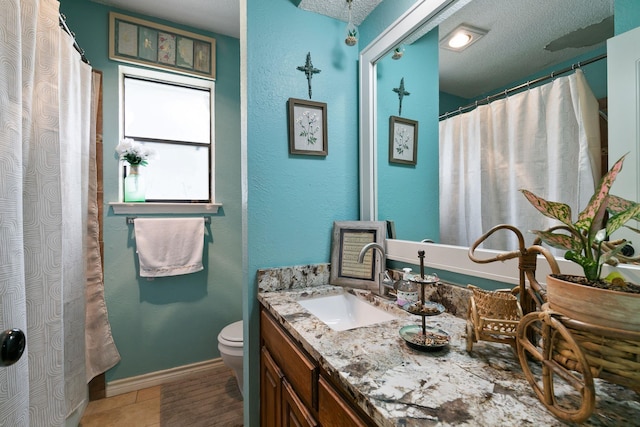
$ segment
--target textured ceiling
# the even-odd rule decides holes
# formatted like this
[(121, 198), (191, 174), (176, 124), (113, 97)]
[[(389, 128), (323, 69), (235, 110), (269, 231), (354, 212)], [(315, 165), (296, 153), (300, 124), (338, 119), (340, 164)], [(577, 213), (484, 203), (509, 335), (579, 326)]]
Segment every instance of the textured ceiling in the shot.
[[(440, 87), (443, 91), (467, 98), (498, 88), (531, 74), (565, 61), (604, 45), (607, 38), (613, 36), (613, 23), (611, 18), (602, 25), (584, 29), (613, 16), (613, 0), (474, 0), (440, 25), (440, 38), (444, 37), (458, 25), (463, 23), (489, 31), (484, 37), (462, 52), (454, 52), (440, 48)], [(549, 44), (555, 45), (555, 52), (544, 48)]]
[[(239, 38), (240, 34), (239, 8), (240, 0), (91, 0), (91, 1), (122, 9), (147, 15), (221, 34)], [(324, 15), (347, 22), (348, 18), (348, 4), (346, 0), (299, 0), (298, 7), (304, 10)], [(352, 0), (352, 20), (355, 25), (359, 25), (382, 0)], [(291, 0), (295, 5), (298, 0)]]
[[(457, 53), (440, 49), (440, 89), (467, 99), (514, 81), (604, 45), (604, 41), (613, 35), (612, 19), (596, 26), (613, 14), (613, 0), (474, 0), (441, 23), (439, 33), (441, 37), (449, 33), (456, 25), (463, 23), (490, 31), (487, 35), (465, 51)], [(96, 2), (221, 34), (239, 38), (239, 0), (90, 0)], [(346, 22), (348, 18), (348, 4), (346, 0), (289, 0), (301, 9), (335, 18)], [(352, 0), (352, 21), (358, 26), (383, 0)], [(548, 44), (552, 50), (544, 50)], [(420, 32), (411, 39), (420, 37)], [(577, 47), (586, 43), (586, 47)]]
[[(348, 4), (347, 0), (301, 0), (298, 6), (301, 9), (313, 12), (347, 22), (348, 20)], [(352, 0), (351, 5), (351, 12), (352, 22), (356, 25), (360, 25), (364, 20), (383, 0)]]

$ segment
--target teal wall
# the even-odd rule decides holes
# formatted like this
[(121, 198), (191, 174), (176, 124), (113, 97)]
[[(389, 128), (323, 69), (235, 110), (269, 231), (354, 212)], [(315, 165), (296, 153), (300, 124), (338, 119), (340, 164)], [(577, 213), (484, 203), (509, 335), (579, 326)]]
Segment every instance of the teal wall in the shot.
[(104, 144), (104, 229), (105, 293), (113, 335), (123, 360), (106, 374), (108, 381), (129, 377), (219, 357), (216, 334), (227, 324), (242, 318), (242, 275), (240, 136), (240, 61), (239, 40), (121, 11), (126, 14), (213, 37), (217, 39), (216, 128), (216, 199), (224, 204), (217, 215), (212, 215), (204, 257), (205, 270), (197, 273), (148, 281), (139, 277), (131, 225), (126, 225), (124, 215), (114, 215), (107, 203), (118, 200), (118, 161), (113, 152), (118, 141), (118, 63), (108, 59), (108, 7), (84, 0), (62, 0), (60, 9), (67, 17), (67, 22), (94, 68), (103, 72)]
[[(438, 30), (430, 32), (414, 43), (405, 47), (405, 51), (402, 59), (394, 60), (389, 53), (377, 63), (377, 75), (378, 121), (377, 125), (378, 139), (378, 219), (383, 220), (394, 220), (397, 238), (405, 240), (421, 240), (427, 238), (439, 241), (439, 201), (437, 196), (432, 198), (420, 197), (420, 194), (438, 194), (438, 85), (438, 61), (433, 59), (438, 57)], [(401, 78), (404, 78), (405, 90), (410, 94), (403, 97), (401, 117), (418, 121), (418, 139), (417, 162), (415, 166), (389, 162), (389, 116), (399, 116), (399, 95), (392, 90), (399, 87)]]
[[(245, 302), (245, 356), (245, 384), (250, 383), (249, 392), (245, 391), (245, 425), (258, 425), (259, 367), (258, 312), (256, 270), (261, 268), (330, 262), (332, 221), (357, 220), (359, 216), (358, 161), (358, 127), (357, 46), (349, 47), (343, 43), (346, 23), (299, 9), (289, 0), (247, 0), (247, 170), (248, 188), (247, 227), (248, 281)], [(313, 100), (327, 103), (328, 135), (328, 153), (327, 157), (290, 155), (288, 149), (287, 104), (289, 98), (308, 99), (306, 76), (295, 68), (304, 64), (309, 51), (313, 65), (322, 71), (312, 77)]]
[(615, 0), (614, 7), (614, 31), (616, 35), (618, 35), (640, 26), (640, 3), (636, 0)]
[(470, 100), (465, 98), (460, 97), (444, 92), (439, 92), (439, 115), (455, 110), (461, 106), (469, 104)]

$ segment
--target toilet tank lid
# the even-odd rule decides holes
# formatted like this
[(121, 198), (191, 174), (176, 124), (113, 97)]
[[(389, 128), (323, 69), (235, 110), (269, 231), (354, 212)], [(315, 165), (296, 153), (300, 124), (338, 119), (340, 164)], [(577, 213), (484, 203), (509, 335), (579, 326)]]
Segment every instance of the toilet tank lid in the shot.
[(243, 321), (238, 321), (224, 327), (220, 333), (220, 337), (228, 341), (235, 342), (243, 342)]

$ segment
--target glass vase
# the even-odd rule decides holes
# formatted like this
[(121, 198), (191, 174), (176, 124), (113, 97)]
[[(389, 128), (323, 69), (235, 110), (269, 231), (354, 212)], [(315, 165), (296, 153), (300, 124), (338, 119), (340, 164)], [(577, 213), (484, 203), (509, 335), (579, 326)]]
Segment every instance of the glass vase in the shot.
[(139, 165), (130, 165), (128, 174), (124, 180), (124, 202), (145, 202), (145, 186), (144, 177), (140, 174)]

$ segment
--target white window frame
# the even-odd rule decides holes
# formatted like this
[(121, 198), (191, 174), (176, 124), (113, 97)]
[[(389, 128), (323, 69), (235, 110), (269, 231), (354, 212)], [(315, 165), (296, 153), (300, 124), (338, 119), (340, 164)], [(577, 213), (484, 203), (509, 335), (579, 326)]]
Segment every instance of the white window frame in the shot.
[(215, 81), (207, 80), (143, 68), (119, 65), (118, 69), (119, 79), (119, 141), (124, 137), (124, 80), (126, 75), (136, 77), (186, 85), (209, 90), (211, 94), (211, 131), (210, 160), (211, 169), (210, 178), (211, 203), (164, 203), (160, 202), (140, 203), (123, 202), (124, 198), (123, 189), (123, 162), (119, 162), (118, 169), (118, 202), (110, 202), (115, 214), (156, 213), (164, 214), (211, 213), (216, 213), (222, 204), (216, 202), (215, 195)]

